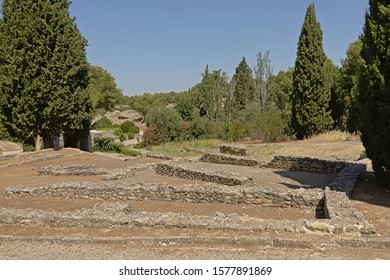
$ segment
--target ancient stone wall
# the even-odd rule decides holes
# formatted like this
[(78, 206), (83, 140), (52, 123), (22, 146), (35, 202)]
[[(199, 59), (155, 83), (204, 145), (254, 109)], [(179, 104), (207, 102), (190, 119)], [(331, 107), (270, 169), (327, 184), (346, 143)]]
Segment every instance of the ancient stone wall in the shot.
[(348, 197), (350, 197), (359, 177), (362, 172), (366, 170), (366, 165), (362, 164), (353, 163), (349, 163), (338, 173), (336, 175), (329, 187), (333, 190), (345, 193)]
[(269, 162), (267, 166), (270, 168), (282, 169), (285, 170), (306, 172), (321, 173), (332, 174), (336, 174), (346, 166), (346, 163), (343, 161), (336, 161), (319, 159), (315, 158), (303, 157), (279, 156), (275, 156), (274, 159)]
[(248, 155), (248, 151), (247, 148), (241, 146), (233, 145), (228, 145), (224, 144), (219, 146), (220, 152), (220, 153), (225, 154), (227, 154), (239, 156), (246, 156)]
[(200, 158), (200, 161), (205, 162), (220, 164), (234, 165), (249, 166), (266, 166), (266, 162), (251, 158), (246, 157), (232, 156), (233, 155), (215, 154), (207, 153)]
[(345, 224), (338, 221), (326, 220), (308, 220), (304, 219), (294, 220), (276, 220), (264, 219), (242, 215), (233, 214), (225, 215), (221, 213), (217, 213), (213, 216), (195, 215), (188, 213), (156, 212), (151, 213), (145, 212), (133, 212), (128, 204), (117, 204), (112, 206), (102, 205), (88, 209), (83, 209), (71, 212), (61, 212), (49, 210), (21, 209), (0, 208), (0, 224), (7, 224), (31, 226), (71, 227), (102, 228), (127, 228), (160, 226), (166, 228), (178, 228), (243, 231), (258, 232), (270, 232), (279, 233), (283, 232), (302, 233), (339, 234), (345, 233), (359, 235), (357, 236), (373, 233), (359, 223), (354, 223), (351, 219)]
[(194, 165), (190, 165), (184, 166), (179, 164), (173, 163), (159, 163), (155, 170), (157, 174), (174, 177), (184, 178), (194, 180), (199, 180), (209, 182), (217, 183), (231, 186), (236, 185), (241, 185), (250, 180), (250, 178), (237, 175), (232, 173), (219, 171), (214, 171), (200, 168)]
[(191, 185), (147, 184), (139, 184), (119, 182), (89, 183), (91, 182), (63, 182), (51, 185), (36, 187), (26, 187), (22, 186), (10, 187), (6, 189), (5, 193), (6, 197), (45, 196), (67, 198), (101, 199), (104, 200), (142, 200), (175, 201), (193, 203), (215, 203), (238, 204), (254, 205), (270, 207), (283, 207), (308, 208), (313, 209), (313, 213), (317, 208), (323, 208), (321, 201), (323, 194), (322, 190), (316, 189), (307, 190), (303, 189), (293, 190), (279, 190), (268, 187), (247, 187), (227, 186), (208, 183), (201, 185), (197, 184)]

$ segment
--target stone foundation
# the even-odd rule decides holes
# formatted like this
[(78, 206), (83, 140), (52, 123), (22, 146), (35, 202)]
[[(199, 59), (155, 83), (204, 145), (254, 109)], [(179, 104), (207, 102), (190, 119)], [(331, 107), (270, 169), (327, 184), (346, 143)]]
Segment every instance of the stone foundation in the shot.
[(161, 175), (188, 179), (195, 180), (199, 180), (209, 182), (222, 184), (232, 186), (237, 185), (241, 185), (250, 180), (250, 178), (241, 176), (239, 174), (235, 174), (227, 172), (220, 172), (199, 168), (194, 165), (183, 166), (179, 164), (173, 163), (159, 163), (155, 169), (156, 173)]
[(244, 147), (242, 147), (234, 145), (228, 145), (224, 144), (219, 146), (220, 152), (220, 153), (225, 154), (227, 154), (239, 156), (247, 156), (248, 154), (248, 150)]
[(317, 189), (279, 190), (267, 187), (244, 187), (217, 185), (212, 183), (176, 186), (165, 184), (135, 184), (120, 182), (107, 182), (98, 184), (87, 182), (64, 182), (60, 183), (38, 187), (26, 187), (20, 186), (7, 188), (4, 194), (8, 197), (19, 197), (32, 196), (37, 197), (44, 196), (64, 198), (69, 199), (74, 198), (112, 200), (153, 200), (175, 202), (202, 203), (218, 203), (252, 205), (270, 207), (279, 207), (286, 208), (290, 207), (299, 208), (308, 208), (314, 210), (323, 210), (323, 204), (322, 202), (323, 194), (322, 190)]
[(212, 154), (208, 153), (206, 154), (200, 158), (200, 161), (204, 162), (220, 164), (234, 165), (249, 166), (260, 166), (264, 165), (265, 166), (267, 164), (263, 161), (261, 161), (254, 159), (246, 157), (230, 156), (225, 155), (221, 154)]

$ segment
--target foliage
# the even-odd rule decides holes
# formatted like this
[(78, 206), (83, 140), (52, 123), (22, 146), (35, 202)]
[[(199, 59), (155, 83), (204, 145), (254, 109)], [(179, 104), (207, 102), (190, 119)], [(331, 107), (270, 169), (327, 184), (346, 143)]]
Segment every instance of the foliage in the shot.
[(105, 152), (111, 152), (118, 153), (130, 156), (141, 156), (142, 154), (138, 151), (130, 149), (123, 145), (123, 143), (117, 143), (110, 137), (106, 137), (98, 136), (94, 138), (94, 145), (93, 147), (94, 151)]
[(246, 110), (242, 112), (239, 118), (230, 125), (228, 135), (230, 140), (236, 141), (241, 140), (248, 138), (252, 140), (259, 140), (265, 142), (274, 142), (279, 140), (285, 137), (286, 130), (288, 125), (284, 119), (282, 113), (278, 110), (270, 110), (266, 112), (260, 112), (257, 104), (253, 104), (248, 106)]
[(111, 120), (105, 116), (101, 117), (96, 123), (93, 124), (92, 128), (95, 129), (99, 130), (99, 129), (103, 130), (105, 129), (109, 129), (113, 127), (113, 124)]
[(151, 124), (145, 131), (143, 137), (143, 141), (145, 146), (154, 146), (162, 144), (167, 142), (171, 139), (170, 138), (168, 131), (164, 128), (160, 127), (156, 124)]
[(269, 50), (264, 54), (260, 51), (257, 55), (257, 64), (254, 69), (255, 77), (254, 82), (257, 102), (259, 102), (260, 111), (264, 112), (268, 110), (269, 104), (271, 100), (271, 92), (269, 89), (269, 80), (272, 75), (272, 71), (271, 62), (269, 56), (270, 52)]
[(390, 34), (390, 2), (387, 0), (369, 0), (369, 10), (366, 14), (364, 30), (362, 37), (362, 48), (361, 55), (364, 62), (364, 67), (362, 67), (359, 83), (359, 95), (358, 99), (361, 110), (360, 128), (362, 141), (365, 148), (367, 156), (372, 160), (373, 169), (378, 177), (390, 182), (390, 70), (390, 54), (389, 50)]
[[(291, 117), (292, 119), (291, 112), (292, 112), (291, 99), (293, 91), (293, 74), (294, 68), (290, 67), (287, 71), (279, 71), (277, 75), (271, 76), (269, 79), (269, 89), (272, 94), (272, 99), (273, 103), (276, 107), (281, 113), (283, 118), (288, 126), (291, 127)], [(288, 131), (287, 134), (292, 134), (292, 131)]]
[(122, 142), (126, 140), (126, 135), (122, 130), (121, 128), (115, 128), (113, 131), (114, 135), (118, 137), (118, 139)]
[(202, 81), (196, 85), (195, 89), (196, 97), (196, 105), (199, 110), (201, 116), (206, 116), (212, 120), (217, 121), (221, 118), (222, 110), (222, 101), (226, 98), (227, 94), (228, 84), (227, 80), (228, 80), (226, 73), (221, 70), (215, 70), (211, 73), (209, 73), (208, 65), (206, 65), (205, 71), (202, 75)]
[(148, 127), (155, 125), (162, 130), (167, 132), (169, 140), (173, 140), (177, 139), (180, 135), (180, 124), (181, 118), (179, 113), (175, 109), (160, 106), (152, 109), (147, 113), (146, 118), (146, 123)]
[(117, 86), (114, 77), (106, 70), (99, 66), (93, 66), (89, 65), (90, 77), (90, 82), (88, 86), (87, 90), (90, 96), (93, 108), (102, 108), (106, 110), (112, 110), (116, 104), (120, 103), (123, 95), (121, 90)]
[(176, 110), (180, 115), (183, 120), (188, 121), (192, 121), (195, 116), (196, 113), (195, 108), (195, 101), (193, 97), (191, 96), (186, 97), (181, 99), (177, 104), (175, 108)]
[(189, 93), (185, 92), (180, 93), (174, 92), (168, 93), (154, 93), (156, 94), (144, 93), (143, 95), (135, 96), (123, 96), (123, 101), (131, 108), (144, 115), (145, 115), (153, 108), (162, 106), (166, 106), (169, 104), (175, 104), (179, 103), (182, 98), (188, 97)]
[(341, 61), (342, 66), (340, 70), (340, 86), (342, 91), (342, 95), (341, 102), (344, 104), (343, 109), (343, 118), (346, 119), (346, 127), (349, 132), (353, 133), (358, 131), (359, 110), (358, 105), (357, 99), (358, 95), (358, 89), (359, 75), (362, 70), (364, 63), (361, 56), (362, 45), (362, 41), (359, 39), (349, 45), (346, 53), (347, 57)]
[[(120, 126), (120, 128), (124, 134), (125, 133), (132, 132), (133, 134), (135, 133), (139, 133), (140, 131), (139, 127), (134, 124), (134, 122), (130, 121), (124, 121)], [(133, 136), (132, 138), (134, 138)]]
[(234, 102), (233, 100), (234, 107), (238, 112), (246, 108), (246, 106), (254, 101), (256, 97), (254, 86), (254, 82), (252, 76), (252, 72), (246, 62), (245, 58), (244, 56), (236, 69), (233, 78), (232, 78), (235, 84), (234, 92), (233, 94)]
[(307, 10), (300, 36), (298, 44), (297, 55), (293, 76), (292, 114), (292, 127), (298, 139), (302, 139), (328, 130), (332, 124), (332, 119), (328, 110), (330, 98), (330, 92), (326, 85), (326, 79), (324, 65), (326, 58), (322, 44), (322, 32), (319, 23), (316, 18), (314, 4), (310, 4)]
[(92, 109), (89, 96), (85, 90), (89, 81), (88, 66), (85, 53), (86, 41), (80, 33), (74, 21), (69, 14), (70, 1), (66, 0), (58, 0), (54, 1), (44, 0), (31, 1), (27, 0), (4, 0), (2, 8), (2, 19), (0, 23), (0, 56), (2, 60), (0, 64), (0, 89), (1, 95), (0, 106), (3, 113), (3, 124), (11, 136), (25, 143), (32, 143), (34, 136), (39, 135), (43, 137), (46, 149), (52, 145), (51, 137), (59, 135), (62, 130), (69, 138), (82, 139), (89, 130)]
[(345, 103), (342, 89), (341, 88), (341, 76), (339, 68), (333, 63), (331, 59), (327, 58), (324, 63), (325, 77), (325, 82), (326, 80), (325, 86), (330, 92), (331, 97), (329, 103), (329, 107), (331, 112), (331, 116), (333, 120), (333, 129), (339, 129), (346, 130), (346, 120)]

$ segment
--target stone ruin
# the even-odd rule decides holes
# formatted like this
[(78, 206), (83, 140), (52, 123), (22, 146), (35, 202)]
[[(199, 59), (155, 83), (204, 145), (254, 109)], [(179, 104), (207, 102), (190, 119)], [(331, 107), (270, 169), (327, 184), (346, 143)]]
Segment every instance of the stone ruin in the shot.
[[(39, 175), (84, 176), (102, 176), (103, 182), (93, 183), (80, 181), (66, 182), (36, 187), (18, 186), (8, 187), (5, 193), (6, 197), (47, 196), (51, 197), (119, 201), (114, 204), (105, 203), (99, 204), (92, 208), (69, 212), (61, 212), (44, 210), (0, 208), (0, 224), (11, 224), (68, 227), (115, 228), (158, 227), (261, 232), (273, 232), (331, 234), (344, 234), (358, 236), (369, 236), (375, 233), (375, 227), (366, 220), (361, 212), (354, 208), (349, 198), (359, 175), (365, 170), (365, 166), (354, 162), (332, 161), (298, 157), (276, 157), (268, 163), (245, 157), (220, 154), (206, 154), (198, 161), (218, 164), (241, 165), (255, 168), (266, 168), (335, 174), (333, 182), (326, 188), (280, 190), (269, 187), (260, 187), (252, 183), (252, 178), (233, 173), (201, 169), (190, 163), (184, 164), (179, 160), (170, 160), (159, 163), (136, 165), (121, 169), (107, 170), (94, 165), (50, 166), (38, 169)], [(278, 220), (256, 218), (245, 215), (216, 213), (215, 216), (205, 216), (188, 213), (156, 212), (139, 212), (133, 211), (128, 201), (150, 200), (193, 203), (214, 203), (251, 205), (258, 207), (272, 207), (309, 209), (316, 213), (323, 213), (316, 219)], [(203, 181), (203, 184), (176, 185), (164, 184), (131, 183), (120, 180), (132, 176), (138, 171), (153, 170), (159, 175)]]

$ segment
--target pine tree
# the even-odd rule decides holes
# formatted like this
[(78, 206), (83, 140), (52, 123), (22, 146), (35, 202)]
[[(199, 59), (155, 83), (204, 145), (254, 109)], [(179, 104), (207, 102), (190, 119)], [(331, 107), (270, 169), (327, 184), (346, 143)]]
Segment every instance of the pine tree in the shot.
[(330, 91), (326, 84), (326, 79), (324, 65), (326, 58), (322, 44), (322, 33), (320, 25), (316, 18), (314, 4), (310, 4), (307, 10), (300, 36), (298, 44), (297, 55), (293, 77), (292, 114), (292, 127), (295, 132), (297, 139), (303, 139), (322, 132), (330, 128), (332, 124), (332, 119), (328, 110), (330, 98)]
[(390, 48), (390, 0), (370, 0), (369, 5), (369, 10), (366, 15), (364, 29), (362, 37), (362, 49), (361, 53), (364, 64), (361, 73), (359, 83), (359, 93), (358, 100), (361, 111), (360, 127), (362, 142), (365, 147), (367, 156), (372, 160), (373, 168), (378, 177), (385, 179), (390, 182)]
[(246, 61), (244, 56), (236, 69), (233, 78), (235, 86), (233, 95), (234, 99), (234, 109), (237, 111), (241, 111), (246, 108), (246, 106), (253, 102), (256, 98), (256, 95), (254, 86), (254, 82), (252, 76), (252, 72)]
[(69, 8), (70, 2), (66, 0), (4, 0), (2, 8), (3, 14), (0, 28), (0, 90), (1, 96), (0, 107), (4, 117), (3, 122), (11, 136), (23, 142), (32, 142), (37, 135), (43, 136), (46, 148), (52, 145), (51, 138), (64, 132), (70, 145), (74, 145), (88, 134), (91, 116), (91, 106), (88, 94), (85, 90), (89, 82), (88, 66), (85, 53), (86, 41), (80, 33), (73, 19), (69, 15)]

